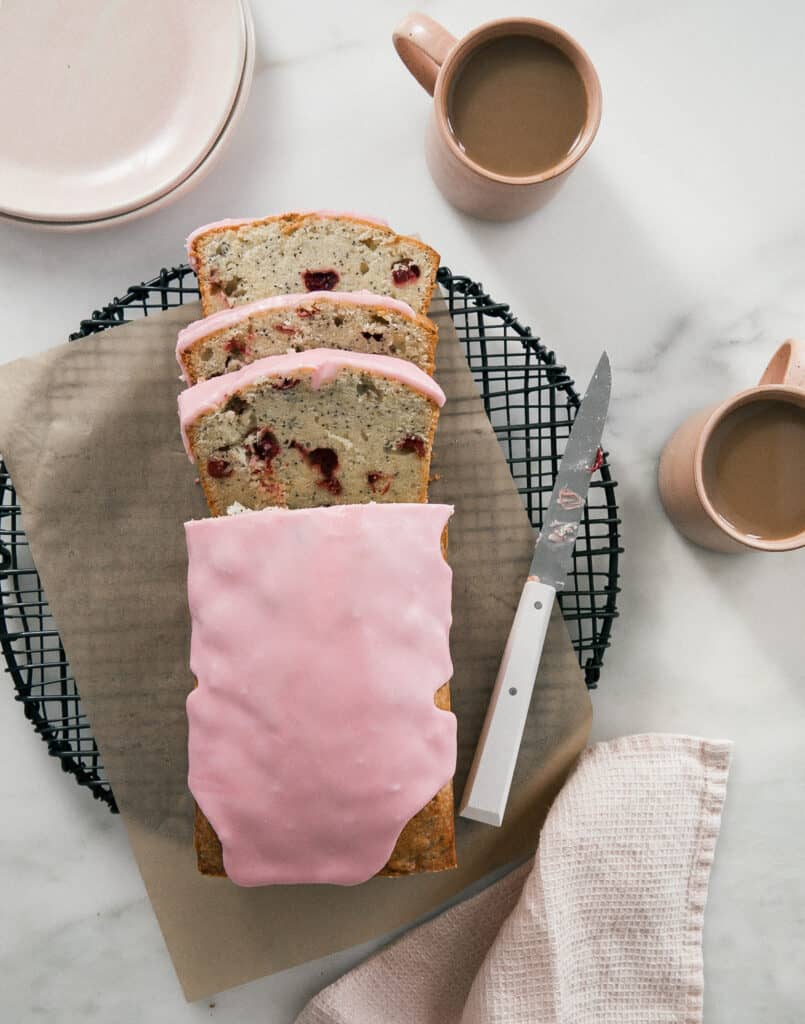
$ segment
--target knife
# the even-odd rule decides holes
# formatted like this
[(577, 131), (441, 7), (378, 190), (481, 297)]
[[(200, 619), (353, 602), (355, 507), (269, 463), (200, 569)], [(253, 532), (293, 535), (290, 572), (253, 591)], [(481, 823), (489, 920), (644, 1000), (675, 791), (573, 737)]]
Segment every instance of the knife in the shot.
[(611, 392), (611, 371), (608, 356), (604, 351), (592, 376), (566, 445), (541, 531), (537, 536), (533, 558), (508, 638), (483, 727), (459, 808), (461, 816), (496, 826), (502, 823), (556, 592), (563, 588), (572, 563), (572, 556), (592, 474), (600, 466), (599, 449)]

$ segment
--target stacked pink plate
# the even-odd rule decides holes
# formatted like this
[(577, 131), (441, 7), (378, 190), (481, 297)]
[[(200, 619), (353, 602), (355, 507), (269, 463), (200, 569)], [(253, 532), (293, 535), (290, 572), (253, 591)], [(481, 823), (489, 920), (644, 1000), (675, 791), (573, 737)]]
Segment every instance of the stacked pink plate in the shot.
[(0, 119), (4, 138), (0, 151), (0, 220), (50, 229), (85, 229), (117, 224), (162, 207), (200, 181), (220, 155), (246, 103), (254, 65), (254, 27), (246, 0), (73, 0), (1, 0), (0, 5)]

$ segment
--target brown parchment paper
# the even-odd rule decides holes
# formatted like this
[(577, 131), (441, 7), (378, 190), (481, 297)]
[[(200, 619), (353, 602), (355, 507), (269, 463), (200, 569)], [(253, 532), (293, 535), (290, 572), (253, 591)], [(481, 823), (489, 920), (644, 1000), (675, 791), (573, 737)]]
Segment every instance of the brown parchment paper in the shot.
[[(186, 786), (185, 698), (194, 683), (188, 668), (189, 630), (183, 521), (208, 514), (179, 438), (175, 398), (180, 388), (174, 354), (176, 330), (201, 314), (197, 304), (169, 311), (0, 368), (0, 446), (20, 498), (28, 538), (146, 886), (186, 998), (192, 1000), (386, 933), (427, 913), (486, 873), (533, 851), (546, 809), (587, 738), (592, 713), (586, 690), (562, 620), (556, 613), (550, 628), (504, 827), (497, 829), (459, 819), (457, 823), (458, 869), (438, 874), (374, 880), (358, 887), (310, 886), (239, 889), (227, 880), (199, 876), (192, 843), (193, 803)], [(436, 374), (448, 397), (437, 433), (431, 499), (457, 506), (449, 528), (449, 559), (454, 572), (453, 703), (460, 727), (456, 794), (460, 795), (530, 556), (533, 534), (440, 297), (432, 310), (441, 330)]]

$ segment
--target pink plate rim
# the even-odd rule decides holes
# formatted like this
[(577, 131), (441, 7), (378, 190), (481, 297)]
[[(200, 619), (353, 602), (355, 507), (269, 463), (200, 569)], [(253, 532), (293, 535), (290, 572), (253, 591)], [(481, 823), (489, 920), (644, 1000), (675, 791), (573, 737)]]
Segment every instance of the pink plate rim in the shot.
[(171, 189), (143, 205), (106, 217), (88, 220), (67, 221), (41, 220), (17, 216), (0, 211), (0, 222), (40, 231), (54, 232), (75, 232), (97, 230), (126, 223), (147, 215), (163, 208), (189, 191), (205, 178), (225, 149), (246, 105), (251, 86), (256, 58), (253, 15), (248, 0), (241, 0), (245, 31), (245, 58), (240, 83), (229, 115), (219, 135), (197, 164), (186, 177)]

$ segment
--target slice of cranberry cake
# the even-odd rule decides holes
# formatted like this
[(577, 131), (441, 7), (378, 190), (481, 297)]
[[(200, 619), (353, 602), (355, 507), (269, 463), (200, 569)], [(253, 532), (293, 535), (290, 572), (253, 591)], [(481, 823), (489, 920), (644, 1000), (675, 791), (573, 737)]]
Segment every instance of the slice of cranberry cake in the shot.
[(399, 300), (366, 292), (330, 292), (324, 291), (267, 298), (216, 313), (190, 324), (178, 334), (177, 357), (188, 385), (236, 370), (259, 359), (292, 351), (301, 351), (321, 347), (395, 356), (409, 360), (432, 375), (438, 330), (434, 323)]
[(195, 462), (212, 515), (223, 515), (234, 503), (253, 510), (277, 505), (292, 508), (371, 502), (426, 502), (432, 442), (444, 394), (434, 379), (408, 361), (387, 356), (326, 349), (263, 358), (237, 371), (196, 384), (179, 395), (179, 409), (183, 436), (188, 454)]
[(220, 221), (194, 230), (187, 242), (188, 259), (197, 273), (204, 315), (270, 296), (318, 291), (356, 291), (364, 289), (403, 300), (419, 313), (427, 313), (439, 264), (439, 253), (418, 240), (396, 234), (385, 222), (323, 211), (306, 213), (291, 213), (254, 220)]

